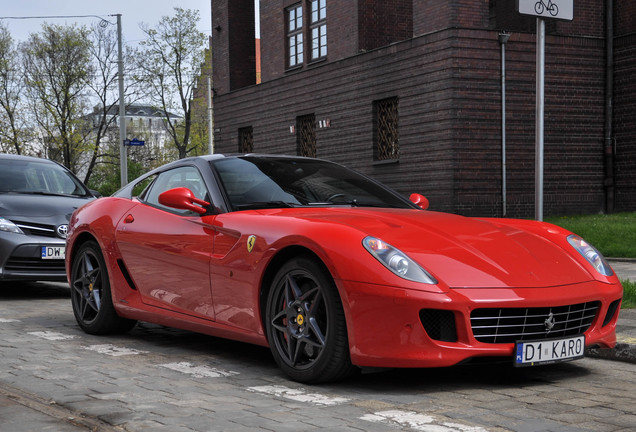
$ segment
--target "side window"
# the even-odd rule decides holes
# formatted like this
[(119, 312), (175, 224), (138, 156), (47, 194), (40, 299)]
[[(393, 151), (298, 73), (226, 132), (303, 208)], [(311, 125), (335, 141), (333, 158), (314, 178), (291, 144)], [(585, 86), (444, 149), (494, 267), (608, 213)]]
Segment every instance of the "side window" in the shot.
[(134, 197), (138, 197), (143, 200), (144, 200), (148, 189), (150, 184), (157, 178), (157, 175), (152, 175), (143, 180), (139, 182), (133, 187), (132, 196)]
[(326, 14), (326, 0), (311, 0), (310, 4), (311, 10), (311, 60), (313, 61), (327, 57), (327, 37)]
[(174, 212), (182, 214), (189, 214), (192, 212), (185, 210), (180, 210), (166, 207), (159, 203), (159, 195), (168, 190), (179, 187), (186, 187), (191, 191), (196, 198), (209, 201), (209, 195), (204, 182), (198, 170), (194, 167), (180, 167), (159, 174), (146, 193), (144, 199), (148, 204)]
[(287, 30), (287, 67), (290, 68), (298, 66), (302, 64), (304, 55), (303, 30), (303, 13), (302, 4), (299, 3), (290, 7), (286, 10)]

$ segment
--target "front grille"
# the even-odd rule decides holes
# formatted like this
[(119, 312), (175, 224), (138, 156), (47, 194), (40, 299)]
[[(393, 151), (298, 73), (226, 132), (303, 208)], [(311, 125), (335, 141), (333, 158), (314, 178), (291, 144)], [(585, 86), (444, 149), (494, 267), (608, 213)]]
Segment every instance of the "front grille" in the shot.
[(13, 221), (25, 234), (30, 235), (46, 237), (53, 238), (57, 238), (56, 230), (56, 226), (52, 225), (39, 224), (28, 222)]
[(39, 274), (37, 273), (47, 274), (59, 272), (65, 272), (65, 260), (43, 260), (39, 258), (21, 258), (11, 257), (7, 262), (5, 266), (5, 271), (8, 273), (24, 273)]
[(476, 309), (471, 314), (471, 325), (474, 337), (480, 342), (489, 343), (512, 343), (525, 340), (539, 340), (577, 335), (582, 334), (592, 325), (601, 303), (596, 301), (566, 306), (534, 308), (506, 308)]

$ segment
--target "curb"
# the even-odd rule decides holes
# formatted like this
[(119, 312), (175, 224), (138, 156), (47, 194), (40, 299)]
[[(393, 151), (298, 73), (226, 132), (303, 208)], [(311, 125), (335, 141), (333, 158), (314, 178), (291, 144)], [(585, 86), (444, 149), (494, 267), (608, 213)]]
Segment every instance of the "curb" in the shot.
[(587, 357), (632, 363), (636, 364), (636, 340), (633, 338), (628, 338), (625, 340), (618, 340), (616, 346), (610, 349), (592, 348), (586, 349), (586, 355)]

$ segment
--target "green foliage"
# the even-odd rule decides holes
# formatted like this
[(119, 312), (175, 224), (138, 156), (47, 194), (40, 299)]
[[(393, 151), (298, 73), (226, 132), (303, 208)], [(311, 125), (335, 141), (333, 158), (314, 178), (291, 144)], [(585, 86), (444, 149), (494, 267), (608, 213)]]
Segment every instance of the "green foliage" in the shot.
[[(121, 171), (120, 166), (102, 164), (96, 167), (88, 185), (89, 189), (97, 190), (103, 196), (110, 196), (121, 188)], [(131, 161), (129, 160), (127, 165), (128, 171), (128, 177), (129, 181), (138, 177), (149, 170), (139, 162)]]
[(142, 27), (148, 38), (140, 43), (142, 49), (139, 54), (141, 70), (136, 79), (145, 85), (153, 104), (164, 112), (170, 142), (178, 152), (178, 157), (182, 158), (199, 153), (203, 143), (199, 135), (193, 139), (193, 135), (198, 133), (191, 128), (194, 120), (192, 102), (195, 96), (194, 92), (205, 57), (205, 49), (208, 44), (208, 37), (196, 28), (199, 18), (199, 11), (174, 7), (175, 16), (163, 16), (155, 28)]
[(605, 257), (620, 258), (636, 258), (636, 213), (618, 213), (607, 215), (592, 215), (566, 216), (546, 218), (545, 221), (562, 227), (579, 235), (595, 246)]
[(622, 306), (622, 308), (636, 308), (636, 282), (628, 280), (621, 280), (624, 291)]
[(45, 135), (48, 157), (61, 162), (73, 171), (77, 172), (83, 141), (80, 124), (87, 104), (86, 89), (93, 72), (89, 48), (88, 31), (85, 27), (51, 25), (44, 23), (40, 33), (31, 34), (28, 40), (21, 46), (23, 51), (25, 80), (28, 92), (36, 103), (37, 128)]
[[(546, 221), (560, 226), (573, 232), (584, 238), (596, 247), (605, 257), (620, 258), (636, 258), (636, 213), (618, 213), (609, 215), (590, 215), (566, 216), (546, 218)], [(623, 308), (636, 308), (636, 281), (626, 280), (621, 281), (624, 289)]]

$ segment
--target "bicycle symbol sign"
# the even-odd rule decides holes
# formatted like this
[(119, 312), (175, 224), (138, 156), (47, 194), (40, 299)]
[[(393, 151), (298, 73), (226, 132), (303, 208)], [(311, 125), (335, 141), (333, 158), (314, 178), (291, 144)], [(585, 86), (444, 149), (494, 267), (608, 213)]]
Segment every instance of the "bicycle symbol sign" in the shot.
[(547, 5), (543, 0), (538, 0), (535, 4), (534, 8), (536, 13), (539, 15), (543, 15), (544, 11), (548, 11), (550, 15), (554, 17), (558, 15), (558, 7), (556, 3), (554, 3), (550, 0), (547, 1)]
[(546, 18), (569, 20), (573, 19), (573, 0), (518, 0), (518, 13)]

